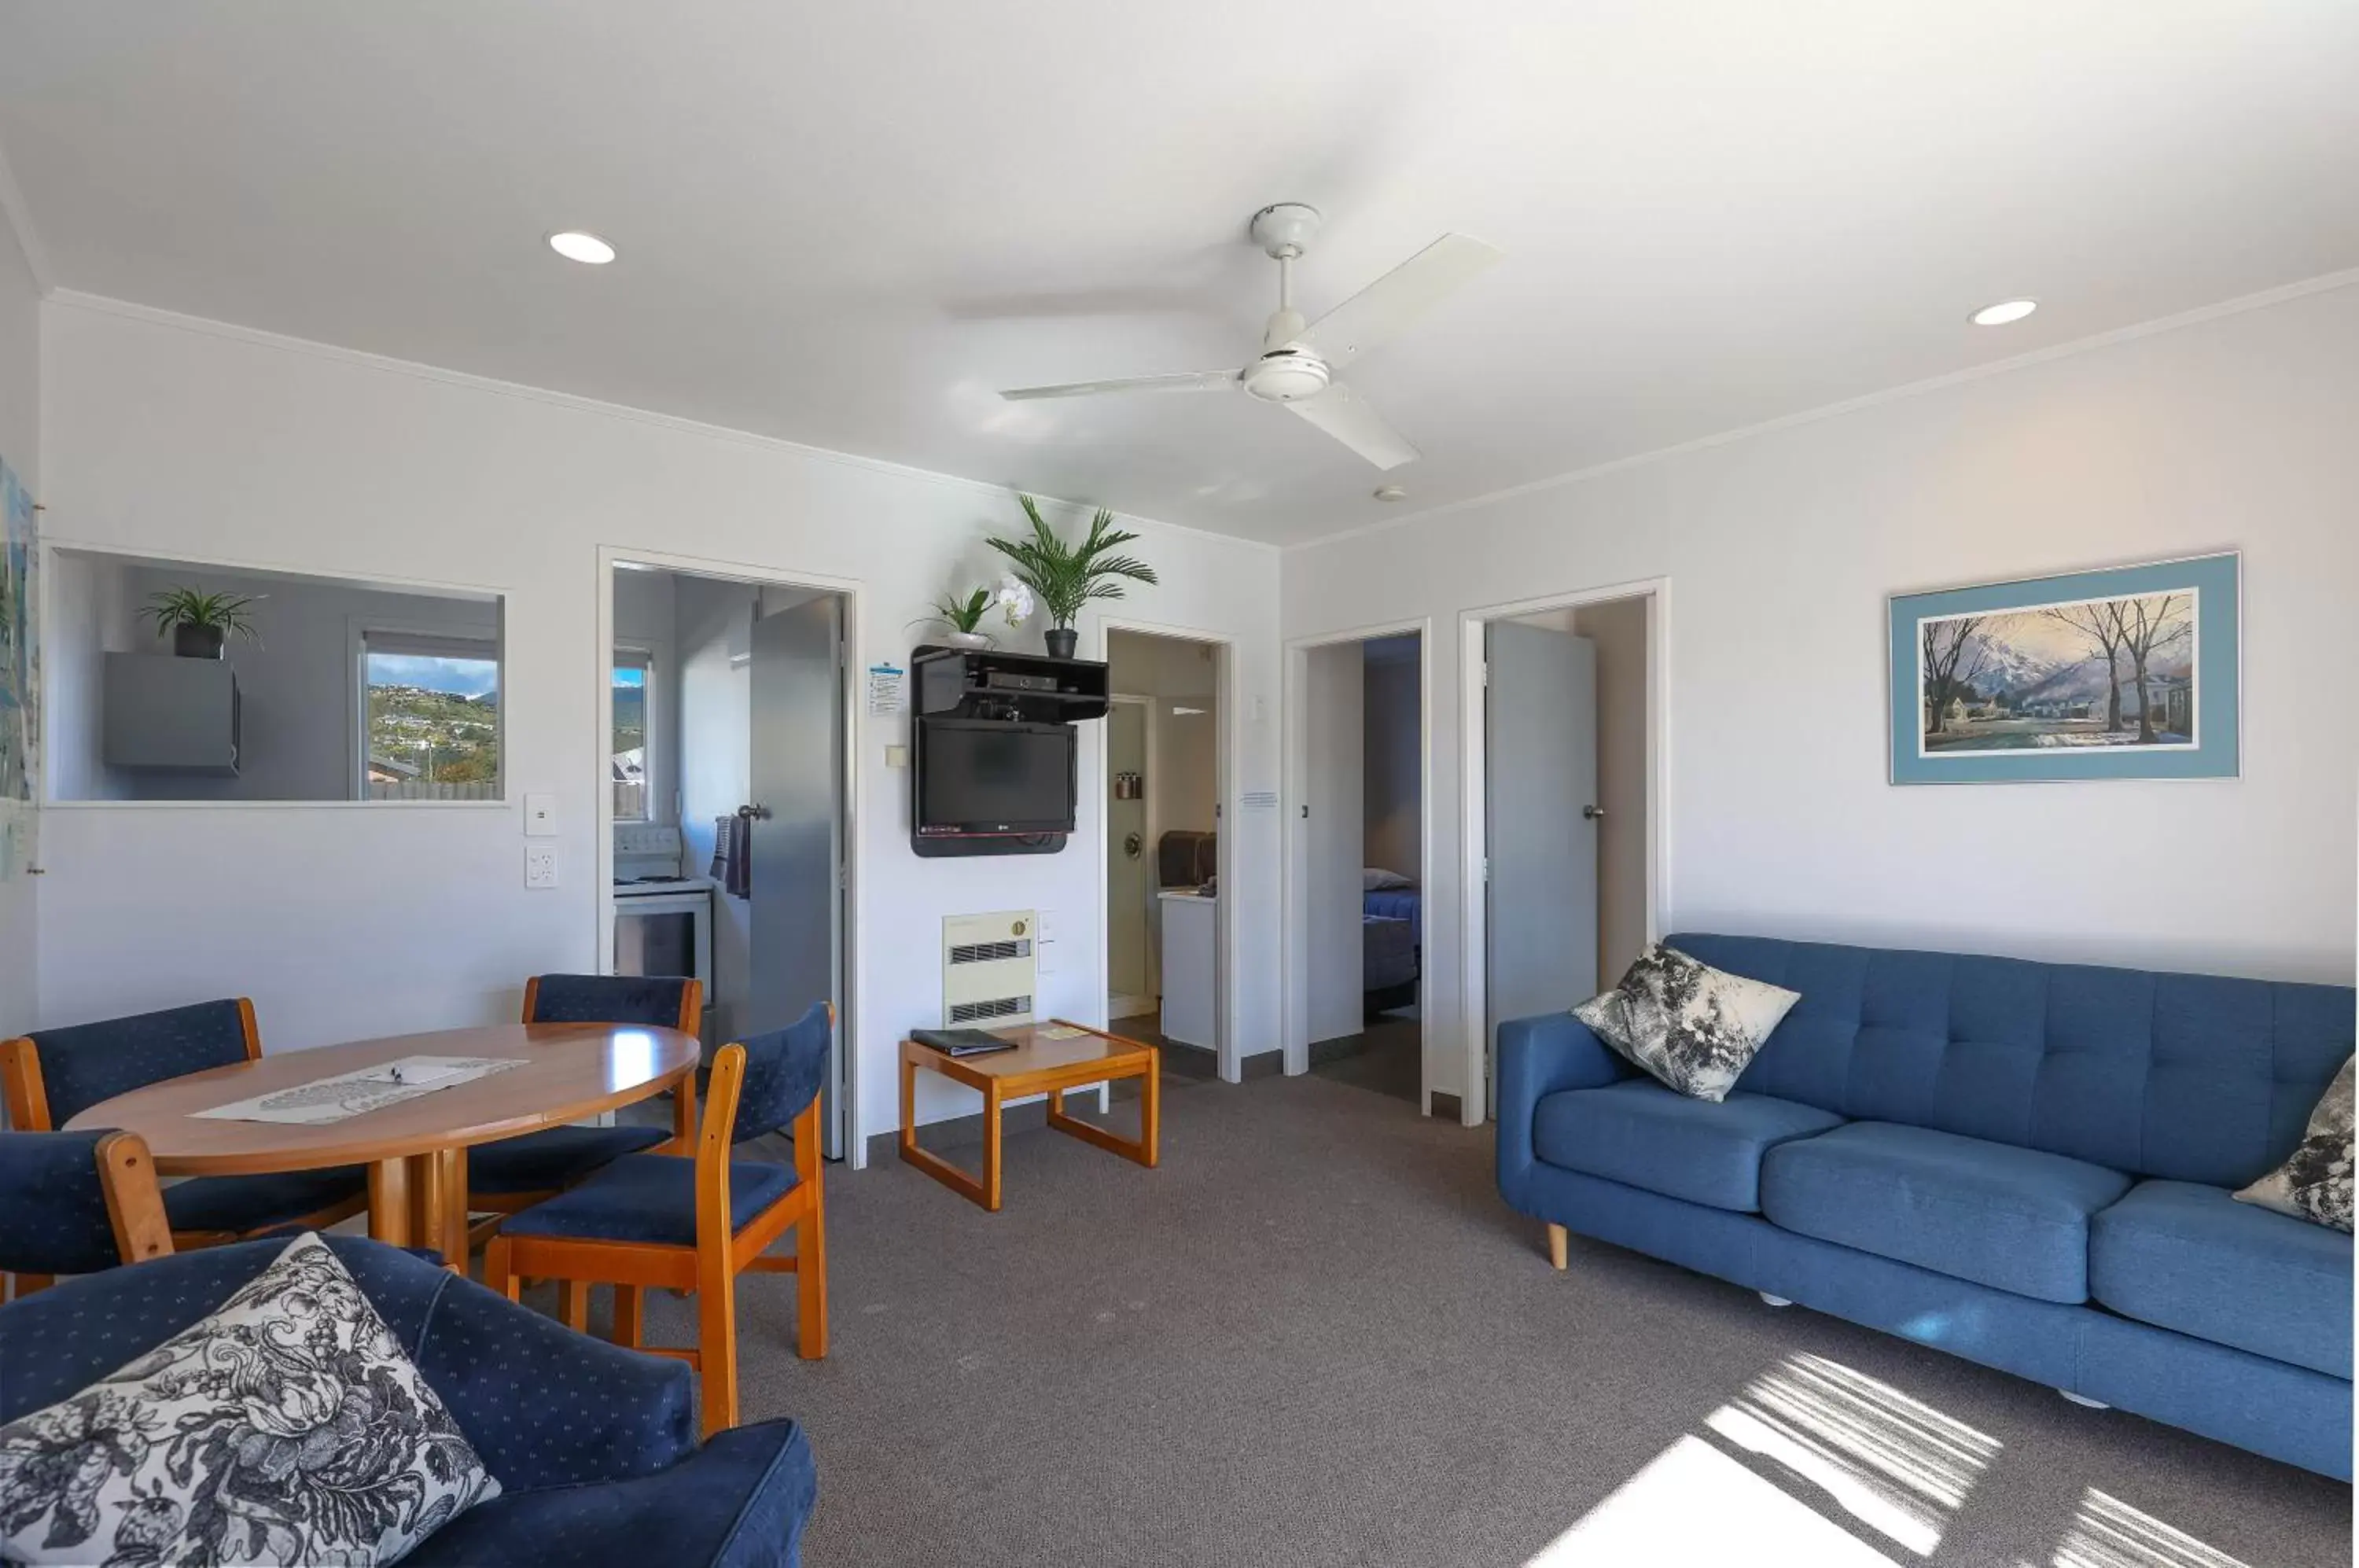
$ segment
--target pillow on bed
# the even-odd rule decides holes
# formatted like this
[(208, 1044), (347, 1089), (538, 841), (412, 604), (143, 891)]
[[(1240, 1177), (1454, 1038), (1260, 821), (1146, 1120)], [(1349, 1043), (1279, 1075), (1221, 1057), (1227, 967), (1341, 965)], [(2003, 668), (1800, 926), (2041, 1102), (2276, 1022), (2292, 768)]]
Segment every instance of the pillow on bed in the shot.
[(1364, 867), (1364, 892), (1375, 892), (1408, 888), (1415, 886), (1413, 879), (1379, 867)]

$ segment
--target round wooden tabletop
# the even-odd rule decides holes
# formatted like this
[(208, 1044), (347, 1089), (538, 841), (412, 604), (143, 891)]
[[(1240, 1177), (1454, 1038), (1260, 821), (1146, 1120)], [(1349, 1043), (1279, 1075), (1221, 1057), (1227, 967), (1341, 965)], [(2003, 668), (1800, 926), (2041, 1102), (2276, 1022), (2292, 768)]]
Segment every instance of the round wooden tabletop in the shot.
[[(668, 1028), (582, 1023), (494, 1026), (427, 1032), (282, 1053), (162, 1081), (88, 1107), (69, 1121), (67, 1130), (120, 1128), (143, 1136), (161, 1175), (252, 1174), (386, 1160), (477, 1144), (580, 1120), (654, 1095), (692, 1073), (701, 1059), (696, 1038)], [(190, 1114), (413, 1055), (516, 1059), (522, 1065), (332, 1123), (311, 1126), (201, 1117)]]

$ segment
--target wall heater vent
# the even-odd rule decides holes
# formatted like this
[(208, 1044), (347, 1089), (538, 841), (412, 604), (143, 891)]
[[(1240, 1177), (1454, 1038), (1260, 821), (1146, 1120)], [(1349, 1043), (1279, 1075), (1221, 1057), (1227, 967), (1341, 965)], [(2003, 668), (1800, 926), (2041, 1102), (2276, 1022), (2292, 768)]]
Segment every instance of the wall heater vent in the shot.
[(945, 1028), (988, 1022), (1006, 1024), (1031, 1021), (1037, 972), (1034, 947), (1037, 921), (1033, 910), (948, 917), (943, 921), (943, 1021)]

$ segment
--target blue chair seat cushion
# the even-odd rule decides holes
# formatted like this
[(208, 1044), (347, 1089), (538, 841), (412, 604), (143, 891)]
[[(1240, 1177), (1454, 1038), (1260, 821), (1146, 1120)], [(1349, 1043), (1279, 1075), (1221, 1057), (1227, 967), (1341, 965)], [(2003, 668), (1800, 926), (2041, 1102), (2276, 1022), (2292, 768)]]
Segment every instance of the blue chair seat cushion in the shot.
[(168, 1222), (175, 1232), (225, 1232), (240, 1234), (282, 1225), (314, 1214), (364, 1194), (366, 1179), (363, 1166), (341, 1167), (257, 1175), (193, 1177), (165, 1188), (162, 1195)]
[[(691, 1247), (695, 1247), (695, 1160), (669, 1155), (635, 1154), (622, 1157), (574, 1188), (503, 1221), (502, 1234), (645, 1243)], [(764, 1162), (738, 1161), (730, 1165), (733, 1234), (742, 1229), (796, 1186), (797, 1176), (791, 1167)]]
[(2014, 1293), (2063, 1304), (2087, 1301), (2090, 1219), (2129, 1191), (2130, 1176), (2069, 1157), (1925, 1128), (1885, 1123), (1855, 1122), (1818, 1136), (1777, 1146), (1763, 1160), (1761, 1197), (1764, 1214), (1779, 1227)]
[(563, 1126), (474, 1147), (469, 1150), (467, 1178), (471, 1192), (501, 1195), (558, 1191), (582, 1180), (618, 1158), (649, 1149), (672, 1136), (667, 1129), (647, 1126), (594, 1127)]
[(1711, 1207), (1742, 1213), (1758, 1213), (1761, 1161), (1768, 1149), (1781, 1143), (1819, 1134), (1841, 1126), (1843, 1118), (1832, 1112), (1767, 1095), (1735, 1093), (1718, 1104), (1678, 1094), (1648, 1079), (1629, 1079), (1608, 1086), (1560, 1091), (1541, 1097), (1535, 1111), (1534, 1154), (1549, 1164)]
[(2124, 1316), (2348, 1380), (2354, 1373), (2354, 1241), (2347, 1233), (2235, 1202), (2226, 1188), (2149, 1180), (2096, 1215), (2091, 1227), (2090, 1290), (2094, 1301)]

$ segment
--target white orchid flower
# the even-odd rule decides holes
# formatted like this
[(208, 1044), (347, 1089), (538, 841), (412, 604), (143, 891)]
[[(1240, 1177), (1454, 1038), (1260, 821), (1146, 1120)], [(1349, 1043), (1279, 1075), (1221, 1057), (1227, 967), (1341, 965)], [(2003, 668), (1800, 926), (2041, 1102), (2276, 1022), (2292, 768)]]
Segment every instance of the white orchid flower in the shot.
[(1003, 578), (997, 590), (997, 601), (1010, 627), (1020, 626), (1032, 614), (1035, 608), (1034, 596), (1029, 587), (1010, 575)]

